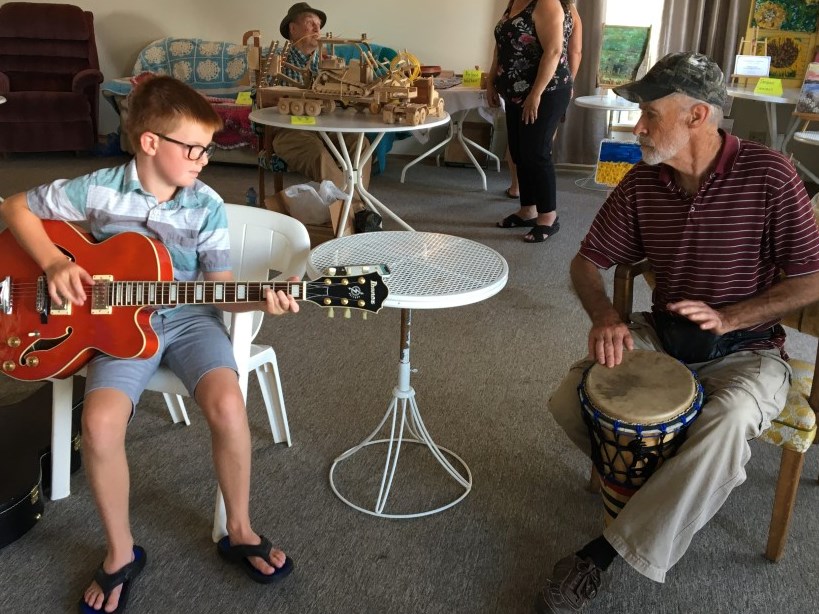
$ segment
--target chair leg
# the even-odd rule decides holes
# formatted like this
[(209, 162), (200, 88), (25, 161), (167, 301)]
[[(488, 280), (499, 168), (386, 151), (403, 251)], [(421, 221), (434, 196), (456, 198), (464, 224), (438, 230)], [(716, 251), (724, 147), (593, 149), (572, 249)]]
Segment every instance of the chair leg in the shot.
[(798, 486), (801, 475), (805, 454), (783, 447), (779, 474), (776, 489), (767, 545), (765, 554), (766, 558), (777, 563), (783, 556), (786, 543)]
[(273, 437), (275, 443), (285, 442), (289, 448), (292, 444), (289, 428), (276, 358), (274, 353), (269, 360), (255, 369), (266, 408)]
[(228, 534), (226, 523), (226, 509), (223, 495), (221, 489), (217, 485), (217, 490), (214, 515), (214, 519), (212, 531), (212, 539), (215, 544), (222, 538)]
[(182, 396), (168, 393), (162, 393), (168, 409), (174, 423), (177, 424), (184, 421), (187, 426), (190, 426), (190, 421), (185, 408), (184, 400)]
[(590, 475), (588, 484), (587, 489), (590, 493), (599, 493), (601, 489), (601, 481), (600, 476), (593, 464), (590, 470)]
[(51, 449), (51, 483), (50, 500), (56, 500), (68, 497), (70, 493), (70, 481), (72, 421), (73, 377), (52, 381), (52, 426)]

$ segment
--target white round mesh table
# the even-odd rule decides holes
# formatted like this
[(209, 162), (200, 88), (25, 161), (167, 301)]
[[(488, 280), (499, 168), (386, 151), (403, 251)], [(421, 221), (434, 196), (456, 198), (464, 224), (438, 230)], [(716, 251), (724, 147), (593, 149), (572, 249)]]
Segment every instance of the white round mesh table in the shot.
[[(493, 296), (503, 288), (508, 278), (508, 266), (504, 258), (494, 250), (477, 242), (449, 235), (407, 231), (387, 231), (352, 235), (332, 240), (313, 249), (308, 262), (308, 274), (315, 279), (333, 269), (358, 265), (387, 265), (390, 275), (384, 280), (390, 292), (382, 305), (401, 309), (401, 353), (398, 367), (398, 381), (384, 417), (372, 433), (361, 442), (335, 459), (329, 473), (331, 488), (341, 500), (355, 509), (372, 515), (393, 518), (413, 518), (436, 513), (452, 507), (468, 495), (472, 485), (472, 475), (467, 465), (457, 454), (436, 444), (425, 426), (415, 399), (415, 391), (410, 385), (410, 336), (412, 309), (448, 308), (475, 303)], [(437, 462), (461, 488), (457, 498), (433, 509), (389, 514), (385, 509), (402, 445), (407, 443), (425, 446)], [(372, 506), (352, 501), (342, 493), (343, 486), (335, 483), (334, 473), (337, 466), (367, 446), (382, 445), (387, 449), (378, 493)], [(457, 469), (450, 458), (454, 459), (461, 467)]]
[(801, 131), (794, 133), (793, 140), (813, 145), (819, 145), (819, 131)]

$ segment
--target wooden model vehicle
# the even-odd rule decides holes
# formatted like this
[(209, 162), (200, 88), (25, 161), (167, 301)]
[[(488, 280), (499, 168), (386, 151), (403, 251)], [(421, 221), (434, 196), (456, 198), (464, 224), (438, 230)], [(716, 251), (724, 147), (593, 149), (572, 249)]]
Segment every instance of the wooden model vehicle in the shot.
[[(390, 62), (377, 62), (365, 34), (359, 39), (335, 38), (331, 34), (320, 39), (317, 53), (321, 54), (317, 74), (313, 75), (309, 68), (301, 68), (286, 62), (290, 46), (289, 40), (282, 45), (277, 41), (271, 44), (267, 57), (266, 67), (257, 90), (257, 103), (259, 107), (276, 106), (282, 114), (317, 116), (323, 111), (331, 112), (339, 105), (368, 111), (373, 114), (381, 113), (386, 124), (399, 122), (416, 125), (425, 121), (428, 115), (439, 115), (443, 113), (443, 101), (435, 91), (431, 79), (416, 79), (420, 71), (420, 64), (410, 53), (401, 53)], [(347, 63), (334, 53), (335, 44), (353, 45), (358, 49), (360, 57)], [(292, 74), (300, 74), (300, 80), (287, 75), (285, 69)]]

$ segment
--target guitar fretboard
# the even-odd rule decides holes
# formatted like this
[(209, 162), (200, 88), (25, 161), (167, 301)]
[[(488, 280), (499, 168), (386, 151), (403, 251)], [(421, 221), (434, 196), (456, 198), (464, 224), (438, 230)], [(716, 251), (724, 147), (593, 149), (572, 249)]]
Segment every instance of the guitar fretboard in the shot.
[(167, 282), (121, 281), (117, 282), (97, 281), (92, 290), (92, 304), (95, 309), (111, 306), (172, 306), (188, 304), (219, 304), (264, 302), (266, 289), (271, 288), (275, 291), (281, 290), (299, 300), (304, 298), (308, 282), (225, 282), (215, 281)]

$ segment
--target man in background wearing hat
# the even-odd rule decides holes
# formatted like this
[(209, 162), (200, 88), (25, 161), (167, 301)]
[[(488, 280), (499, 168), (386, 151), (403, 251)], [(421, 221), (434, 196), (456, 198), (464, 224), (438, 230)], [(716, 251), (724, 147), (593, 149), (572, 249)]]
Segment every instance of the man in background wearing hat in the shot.
[[(701, 413), (691, 424), (677, 454), (664, 462), (597, 539), (559, 561), (535, 603), (540, 612), (578, 611), (605, 585), (607, 567), (619, 556), (641, 574), (660, 583), (686, 551), (695, 533), (717, 512), (733, 488), (743, 483), (750, 454), (748, 440), (758, 436), (785, 405), (790, 375), (780, 317), (819, 298), (819, 234), (804, 186), (786, 157), (757, 143), (742, 140), (718, 129), (727, 94), (721, 69), (705, 55), (686, 52), (666, 55), (641, 80), (615, 89), (617, 95), (639, 104), (642, 114), (634, 129), (644, 156), (605, 200), (571, 265), (571, 281), (591, 321), (587, 358), (575, 364), (549, 401), (550, 412), (575, 444), (590, 455), (590, 436), (583, 420), (577, 389), (584, 371), (596, 362), (611, 368), (621, 362), (624, 353), (635, 348), (668, 353), (697, 371), (707, 397)], [(657, 278), (651, 313), (633, 313), (632, 322), (623, 322), (607, 297), (600, 271), (621, 263), (633, 264), (647, 258)]]
[[(271, 129), (273, 134), (272, 139), (273, 151), (287, 162), (288, 169), (299, 173), (314, 181), (330, 180), (343, 190), (347, 179), (318, 133), (314, 132), (285, 129)], [(327, 20), (326, 14), (303, 1), (291, 6), (280, 25), (280, 34), (291, 42), (290, 51), (285, 61), (301, 68), (308, 67), (313, 74), (317, 74), (320, 57), (318, 39)], [(362, 181), (366, 189), (369, 184), (371, 164), (368, 160), (362, 171)], [(350, 152), (357, 141), (358, 135), (350, 134), (344, 138)], [(301, 74), (285, 67), (285, 74), (301, 82)], [(363, 206), (354, 192), (353, 212), (361, 210)]]

